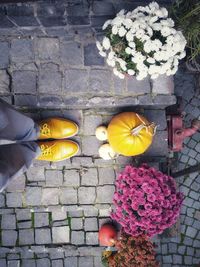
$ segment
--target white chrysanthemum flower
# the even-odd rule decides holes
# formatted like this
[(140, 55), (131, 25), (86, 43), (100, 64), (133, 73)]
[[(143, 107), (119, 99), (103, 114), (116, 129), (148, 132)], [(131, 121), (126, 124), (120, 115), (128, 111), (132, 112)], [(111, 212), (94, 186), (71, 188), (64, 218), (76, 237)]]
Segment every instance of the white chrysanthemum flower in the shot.
[(103, 49), (103, 47), (99, 41), (96, 41), (96, 45), (99, 51), (102, 51)]
[(169, 35), (166, 40), (166, 43), (171, 46), (172, 43), (173, 45), (174, 39), (173, 35)]
[(162, 61), (167, 61), (168, 59), (171, 55), (171, 53), (169, 53), (166, 51), (160, 51), (160, 57)]
[(132, 12), (130, 11), (128, 12), (127, 12), (126, 16), (127, 18), (131, 18), (132, 16)]
[(150, 36), (146, 34), (144, 34), (144, 35), (140, 37), (140, 40), (144, 42), (145, 41), (146, 41), (150, 40)]
[(177, 42), (175, 42), (174, 44), (173, 42), (172, 49), (173, 51), (177, 53), (181, 51), (182, 51), (182, 47), (181, 43)]
[[(143, 29), (143, 30), (147, 28), (147, 24), (143, 22), (143, 19), (142, 20), (140, 18), (139, 23), (141, 24), (139, 26), (140, 26), (140, 29)], [(140, 21), (141, 21), (141, 22)]]
[(159, 9), (157, 10), (155, 10), (155, 15), (161, 18), (163, 17), (163, 12)]
[(172, 75), (172, 70), (171, 69), (166, 71), (166, 75), (168, 76)]
[(111, 25), (115, 25), (119, 27), (120, 27), (123, 21), (123, 18), (118, 16), (116, 17), (112, 20)]
[(174, 61), (173, 62), (174, 66), (178, 66), (179, 62), (178, 63), (178, 58), (176, 57), (174, 57)]
[(164, 67), (163, 69), (163, 66), (160, 66), (159, 71), (159, 73), (160, 75), (165, 74), (166, 71)]
[(137, 81), (138, 79), (139, 81), (144, 79), (143, 76), (139, 75), (137, 75), (136, 77)]
[(162, 56), (161, 52), (157, 52), (153, 54), (155, 55), (153, 56), (156, 61), (162, 61)]
[(181, 59), (185, 57), (186, 56), (186, 52), (184, 50), (180, 55), (176, 56), (180, 59)]
[(147, 77), (148, 73), (142, 72), (141, 72), (137, 75), (136, 76), (137, 81), (138, 80), (142, 80)]
[(153, 36), (153, 31), (151, 27), (147, 27), (146, 30), (147, 32), (150, 37)]
[(125, 75), (121, 73), (120, 72), (118, 76), (120, 79), (124, 79), (125, 77)]
[[(178, 66), (174, 66), (171, 71), (171, 75), (173, 75), (177, 72), (178, 68)], [(169, 71), (168, 72), (169, 74)]]
[(124, 79), (125, 76), (120, 72), (116, 69), (118, 68), (114, 68), (113, 71), (113, 73), (121, 79)]
[(132, 28), (129, 30), (133, 33), (134, 33), (140, 28), (140, 24), (139, 21), (135, 20), (133, 23)]
[(160, 31), (162, 29), (162, 25), (159, 23), (155, 23), (151, 25), (152, 29), (155, 31)]
[(102, 42), (103, 47), (107, 50), (110, 48), (110, 41), (108, 37), (104, 37), (103, 41)]
[(113, 58), (111, 61), (108, 57), (106, 61), (109, 66), (114, 67), (115, 67), (116, 62)]
[(152, 2), (148, 5), (151, 11), (153, 8), (153, 10), (158, 9), (159, 9), (159, 7), (158, 3), (153, 1), (154, 2)]
[(112, 20), (107, 20), (104, 24), (102, 28), (104, 30), (111, 24)]
[(116, 58), (116, 60), (120, 65), (120, 66), (125, 72), (127, 70), (126, 65), (126, 61), (124, 61), (124, 60), (120, 58)]
[(159, 51), (161, 49), (162, 45), (162, 43), (158, 40), (154, 40), (152, 41), (150, 40), (146, 42), (144, 46), (144, 50), (148, 53), (151, 51)]
[(131, 41), (131, 42), (128, 43), (129, 47), (134, 48), (135, 48), (135, 43)]
[(150, 10), (149, 6), (145, 6), (144, 8), (144, 12), (148, 13), (149, 15), (150, 11)]
[(138, 11), (145, 12), (145, 7), (141, 6), (139, 6), (138, 9)]
[(137, 69), (141, 72), (148, 72), (148, 68), (145, 64), (141, 63), (137, 63)]
[(108, 59), (111, 60), (115, 57), (115, 52), (111, 51), (108, 53)]
[(137, 31), (136, 30), (136, 34), (135, 34), (138, 39), (139, 39), (145, 35), (145, 34), (144, 30), (140, 29)]
[(112, 34), (117, 35), (118, 33), (118, 28), (115, 24), (112, 28)]
[(147, 57), (147, 62), (151, 64), (154, 64), (156, 62), (154, 58), (150, 57), (148, 59)]
[(128, 31), (124, 28), (126, 27), (121, 26), (119, 29), (118, 33), (120, 37), (123, 37), (127, 32)]
[(139, 64), (143, 63), (146, 58), (147, 57), (143, 56), (141, 52), (136, 52), (134, 56), (133, 58), (132, 56), (132, 61), (135, 63), (141, 63)]
[[(141, 6), (132, 11), (125, 14), (124, 10), (120, 11), (113, 20), (109, 20), (104, 23), (103, 29), (106, 29), (110, 24), (112, 27), (112, 34), (120, 36), (124, 46), (124, 51), (121, 51), (131, 56), (131, 60), (136, 64), (136, 71), (131, 69), (127, 69), (128, 59), (118, 58), (112, 47), (110, 37), (105, 37), (101, 43), (97, 41), (97, 47), (101, 56), (107, 57), (107, 64), (114, 68), (113, 71), (115, 75), (122, 79), (124, 78), (124, 71), (130, 75), (135, 75), (139, 81), (150, 75), (154, 80), (158, 75), (167, 73), (167, 75), (173, 75), (177, 70), (179, 60), (185, 56), (185, 52), (186, 40), (181, 32), (174, 29), (174, 21), (166, 16), (169, 14), (165, 8), (160, 8), (156, 2), (152, 2), (148, 6), (144, 7)], [(135, 38), (139, 39), (143, 45), (142, 49), (139, 53), (136, 48)], [(106, 50), (110, 50), (107, 55)]]
[(160, 49), (162, 46), (162, 42), (159, 40), (157, 39), (152, 41), (153, 45), (154, 45), (154, 50), (158, 50), (156, 49), (155, 48), (156, 47)]
[(149, 70), (148, 68), (148, 72), (150, 75), (154, 74), (159, 73), (159, 68), (161, 67), (154, 65), (150, 65)]
[(134, 48), (131, 50), (132, 57), (133, 56), (134, 57), (137, 52)]
[(141, 6), (139, 6), (132, 11), (132, 15), (136, 14), (136, 12), (137, 14), (139, 10), (140, 11)]
[(186, 43), (187, 43), (185, 38), (182, 33), (183, 32), (177, 31), (175, 35), (174, 33), (174, 42), (175, 42), (179, 43), (183, 50), (185, 47)]
[(135, 71), (131, 69), (128, 69), (127, 73), (132, 76), (133, 75), (135, 75)]
[(161, 25), (169, 27), (174, 27), (174, 21), (170, 18), (166, 18), (168, 19), (163, 19), (160, 21)]
[(121, 11), (117, 13), (117, 16), (123, 16), (125, 14), (125, 10), (123, 9), (121, 10), (119, 10)]
[(151, 25), (157, 21), (158, 20), (158, 16), (152, 16), (154, 17), (150, 17), (149, 20), (149, 24)]
[(118, 68), (113, 68), (113, 72), (117, 77), (119, 73), (120, 72), (116, 69)]
[(163, 17), (167, 17), (168, 16), (168, 12), (166, 8), (162, 7), (164, 8), (161, 8), (161, 11), (163, 15)]
[(124, 18), (123, 25), (127, 28), (125, 29), (130, 29), (131, 28), (133, 23), (131, 19), (127, 18), (125, 20)]
[(150, 53), (152, 50), (152, 41), (151, 40), (147, 40), (144, 44), (144, 50), (146, 53)]
[(125, 71), (127, 71), (127, 67), (124, 65), (120, 65), (122, 70)]
[(99, 53), (102, 57), (106, 57), (107, 54), (103, 51), (99, 51)]
[(155, 79), (159, 77), (159, 74), (156, 73), (151, 75), (151, 79)]
[(165, 37), (169, 36), (172, 32), (171, 29), (171, 28), (164, 26), (166, 27), (162, 27), (161, 32), (161, 34)]
[(128, 42), (132, 42), (134, 40), (134, 36), (132, 32), (131, 31), (127, 31), (129, 32), (126, 34), (126, 39)]
[(166, 73), (166, 71), (171, 69), (171, 65), (173, 64), (169, 61), (168, 61), (162, 65), (162, 67), (165, 71)]
[(129, 47), (128, 46), (125, 50), (125, 51), (127, 54), (131, 54), (132, 53), (132, 49)]

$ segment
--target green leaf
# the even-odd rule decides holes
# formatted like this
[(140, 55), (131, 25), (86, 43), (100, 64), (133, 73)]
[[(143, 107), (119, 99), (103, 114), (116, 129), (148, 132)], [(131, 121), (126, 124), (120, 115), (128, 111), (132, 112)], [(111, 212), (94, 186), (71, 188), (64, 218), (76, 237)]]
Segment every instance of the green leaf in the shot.
[(101, 259), (103, 266), (108, 267), (109, 267), (108, 260), (106, 258), (102, 258), (102, 261)]
[(199, 0), (176, 0), (173, 5), (172, 5), (170, 10), (170, 14), (175, 21), (175, 23), (179, 30), (181, 30), (187, 41), (187, 58), (188, 60), (197, 58), (200, 54), (200, 41), (199, 43), (200, 37), (200, 4)]

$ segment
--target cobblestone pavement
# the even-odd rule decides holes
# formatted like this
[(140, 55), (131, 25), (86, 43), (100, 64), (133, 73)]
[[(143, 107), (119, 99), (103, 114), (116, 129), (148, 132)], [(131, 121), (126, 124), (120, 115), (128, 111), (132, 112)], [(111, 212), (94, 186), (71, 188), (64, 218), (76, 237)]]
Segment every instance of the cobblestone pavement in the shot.
[[(139, 4), (144, 2), (136, 2), (128, 0), (107, 1), (67, 0), (65, 1), (59, 0), (57, 1), (39, 1), (35, 3), (17, 5), (9, 4), (0, 6), (0, 82), (0, 93), (8, 101), (18, 106), (27, 107), (46, 107), (56, 108), (61, 107), (77, 109), (103, 107), (107, 106), (114, 107), (140, 105), (153, 107), (158, 106), (163, 107), (175, 103), (175, 98), (172, 94), (173, 90), (172, 82), (168, 79), (159, 79), (151, 84), (149, 78), (139, 82), (135, 79), (120, 80), (113, 73), (99, 54), (95, 43), (97, 39), (101, 39), (104, 34), (101, 28), (106, 20), (114, 17), (116, 13), (121, 9), (133, 10)], [(160, 80), (165, 81), (165, 86), (160, 85)], [(170, 1), (159, 1), (165, 3)], [(29, 25), (26, 23), (29, 19)]]
[[(1, 240), (0, 257), (4, 259), (0, 260), (0, 266), (4, 266), (5, 258), (7, 259), (7, 264), (16, 264), (22, 258), (22, 266), (36, 266), (49, 266), (50, 259), (52, 266), (64, 266), (76, 266), (78, 259), (80, 267), (89, 266), (101, 266), (100, 260), (101, 250), (98, 246), (98, 229), (108, 218), (111, 208), (112, 197), (114, 192), (114, 182), (116, 174), (124, 165), (131, 162), (131, 158), (120, 157), (114, 161), (105, 161), (99, 158), (97, 154), (100, 143), (94, 135), (96, 127), (103, 123), (107, 123), (116, 111), (111, 112), (99, 110), (97, 115), (94, 110), (63, 110), (64, 115), (69, 118), (73, 118), (81, 127), (80, 133), (75, 140), (78, 141), (81, 147), (81, 151), (79, 155), (69, 160), (52, 164), (35, 161), (30, 169), (25, 174), (13, 181), (8, 187), (5, 193), (0, 194), (0, 199), (1, 207), (0, 211), (1, 223)], [(154, 143), (147, 154), (149, 156), (154, 155), (163, 156), (163, 151), (167, 152), (166, 130), (166, 123), (163, 110), (140, 110), (140, 112), (144, 112), (148, 118), (160, 124), (160, 129)], [(48, 111), (37, 111), (37, 113), (29, 113), (32, 117), (40, 114), (43, 118), (52, 114), (60, 114), (61, 111)], [(164, 135), (162, 142), (160, 136)], [(161, 141), (163, 146), (159, 147)]]
[[(160, 254), (158, 257), (161, 262), (163, 267), (173, 267), (180, 266), (184, 267), (193, 266), (197, 266), (200, 262), (200, 172), (196, 172), (191, 174), (176, 178), (180, 188), (180, 191), (184, 193), (185, 197), (182, 208), (180, 220), (181, 228), (180, 227), (181, 233), (177, 237), (169, 238), (162, 238), (160, 241), (158, 251)], [(175, 75), (175, 92), (177, 96), (181, 96), (183, 99), (183, 110), (185, 113), (185, 119), (186, 125), (190, 126), (191, 120), (195, 118), (200, 119), (200, 102), (199, 85), (196, 84), (195, 76), (193, 74), (186, 72), (183, 68)], [(180, 170), (190, 166), (192, 166), (200, 162), (200, 132), (199, 132), (189, 138), (185, 139), (184, 143), (185, 145), (183, 150), (178, 155), (178, 169)]]
[[(114, 77), (102, 59), (98, 55), (94, 42), (101, 34), (100, 28), (104, 21), (112, 16), (121, 8), (131, 9), (140, 3), (127, 0), (119, 1), (91, 1), (93, 5), (85, 5), (88, 1), (75, 0), (76, 6), (69, 0), (66, 5), (45, 4), (41, 2), (22, 6), (20, 17), (16, 16), (20, 10), (15, 6), (8, 5), (1, 9), (0, 46), (0, 94), (2, 98), (22, 109), (28, 115), (37, 120), (51, 116), (67, 117), (77, 122), (80, 127), (80, 134), (74, 139), (80, 143), (81, 150), (79, 155), (67, 161), (52, 164), (35, 161), (29, 171), (10, 184), (6, 191), (0, 195), (0, 232), (1, 236), (0, 261), (0, 267), (8, 266), (37, 267), (62, 266), (69, 267), (101, 267), (100, 256), (102, 248), (98, 246), (97, 233), (101, 224), (107, 220), (111, 209), (111, 203), (116, 173), (133, 159), (121, 157), (114, 161), (103, 161), (98, 156), (98, 148), (100, 144), (93, 135), (97, 125), (107, 124), (113, 115), (124, 110), (123, 106), (138, 106), (127, 110), (135, 110), (144, 114), (148, 119), (157, 123), (159, 127), (152, 146), (145, 156), (150, 157), (163, 158), (168, 154), (167, 143), (166, 121), (164, 107), (175, 103), (172, 79), (167, 80), (162, 78), (153, 83), (147, 79), (141, 83), (129, 79), (124, 82)], [(198, 260), (199, 239), (198, 228), (198, 193), (197, 180), (193, 175), (191, 184), (181, 178), (180, 183), (181, 188), (187, 196), (184, 205), (183, 213), (181, 217), (181, 237), (176, 237), (172, 245), (170, 239), (156, 239), (159, 246), (158, 250), (163, 266), (190, 266)], [(199, 105), (193, 91), (193, 76), (181, 72), (176, 76), (175, 83), (177, 93), (184, 95), (185, 110), (188, 114), (198, 110)], [(187, 160), (181, 157), (180, 162), (194, 164), (194, 158), (198, 160), (198, 149), (199, 134), (192, 137), (193, 143), (187, 143), (188, 152), (184, 149)], [(177, 255), (177, 251), (184, 254), (183, 258), (185, 262)], [(32, 26), (26, 24), (31, 20)], [(188, 121), (191, 115), (187, 115)], [(180, 165), (181, 169), (186, 165)], [(33, 27), (34, 23), (39, 24)], [(187, 250), (184, 244), (188, 245)]]

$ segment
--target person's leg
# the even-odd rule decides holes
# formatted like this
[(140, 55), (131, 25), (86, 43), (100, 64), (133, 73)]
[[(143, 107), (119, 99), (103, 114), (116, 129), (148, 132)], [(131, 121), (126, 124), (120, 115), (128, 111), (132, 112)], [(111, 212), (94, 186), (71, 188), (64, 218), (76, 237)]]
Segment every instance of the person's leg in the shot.
[(0, 146), (0, 192), (2, 192), (7, 186), (10, 181), (14, 178), (19, 176), (27, 170), (30, 166), (32, 162), (41, 152), (39, 145), (35, 142), (23, 142), (25, 143), (18, 144), (4, 145)]
[(30, 118), (24, 115), (16, 110), (10, 105), (6, 103), (0, 99), (0, 139), (10, 140), (15, 141), (30, 141), (37, 140), (37, 139), (39, 135), (39, 126)]
[(43, 139), (62, 139), (71, 137), (77, 134), (78, 130), (78, 125), (74, 122), (70, 120), (63, 118), (50, 118), (36, 123), (30, 118), (24, 115), (16, 110), (10, 105), (6, 103), (0, 99), (0, 140), (2, 139), (16, 141), (34, 141), (38, 139), (42, 140)]

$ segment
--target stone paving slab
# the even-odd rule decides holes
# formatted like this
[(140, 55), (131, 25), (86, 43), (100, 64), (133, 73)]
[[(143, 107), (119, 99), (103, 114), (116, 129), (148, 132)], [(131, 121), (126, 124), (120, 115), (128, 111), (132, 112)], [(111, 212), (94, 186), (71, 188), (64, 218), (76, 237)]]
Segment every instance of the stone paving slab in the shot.
[[(164, 76), (159, 79), (152, 81), (148, 78), (142, 81), (138, 81), (134, 78), (127, 78), (122, 81), (117, 78), (105, 62), (104, 58), (100, 57), (95, 44), (96, 40), (102, 38), (101, 26), (109, 18), (113, 18), (120, 8), (131, 10), (139, 4), (144, 4), (143, 1), (134, 2), (129, 0), (105, 1), (88, 1), (84, 0), (76, 1), (63, 1), (59, 0), (50, 2), (39, 1), (35, 3), (21, 4), (20, 6), (12, 4), (2, 5), (0, 19), (0, 93), (1, 97), (10, 103), (23, 107), (42, 108), (56, 108), (81, 109), (101, 107), (148, 106), (155, 109), (163, 108), (176, 102), (173, 85), (173, 78)], [(165, 5), (170, 3), (170, 1), (160, 1), (160, 3)]]
[[(10, 40), (3, 37), (3, 41), (0, 41), (0, 47), (6, 44), (9, 49), (5, 51), (10, 63), (6, 68), (0, 71), (1, 82), (0, 85), (0, 94), (4, 97), (6, 101), (14, 101), (14, 105), (25, 107), (48, 107), (55, 108), (64, 107), (76, 109), (80, 109), (95, 107), (102, 107), (106, 106), (115, 107), (119, 107), (135, 105), (142, 106), (152, 106), (160, 108), (173, 104), (177, 101), (173, 94), (173, 85), (172, 78), (165, 77), (161, 80), (166, 80), (167, 85), (164, 90), (160, 91), (161, 81), (150, 83), (149, 79), (139, 82), (133, 78), (127, 78), (126, 81), (117, 81), (111, 69), (109, 69), (105, 63), (100, 67), (93, 65), (93, 62), (83, 62), (83, 58), (87, 58), (87, 49), (84, 49), (84, 42), (67, 42), (63, 48), (63, 38), (45, 38), (39, 37), (14, 39)], [(94, 62), (99, 56), (97, 50), (92, 56)], [(87, 40), (91, 45), (95, 45), (95, 36), (92, 40)], [(67, 53), (68, 59), (62, 53)], [(81, 51), (76, 51), (76, 47)], [(55, 52), (50, 54), (50, 50)], [(124, 82), (124, 86), (120, 85)]]
[[(8, 255), (13, 254), (12, 260), (17, 262), (18, 258), (25, 258), (22, 262), (22, 267), (26, 264), (35, 264), (35, 256), (44, 260), (36, 263), (39, 264), (46, 263), (51, 255), (48, 251), (54, 245), (54, 254), (62, 250), (63, 256), (54, 259), (59, 261), (60, 266), (67, 266), (68, 262), (67, 257), (70, 256), (72, 261), (77, 261), (80, 267), (84, 266), (82, 257), (89, 257), (88, 264), (94, 264), (94, 266), (101, 266), (100, 261), (100, 252), (102, 248), (98, 248), (98, 231), (100, 226), (109, 219), (109, 215), (112, 208), (112, 198), (114, 191), (114, 183), (116, 175), (126, 164), (131, 163), (133, 159), (120, 156), (115, 160), (104, 161), (98, 157), (98, 149), (101, 144), (95, 137), (95, 131), (96, 127), (102, 124), (108, 124), (113, 115), (117, 114), (120, 110), (113, 109), (107, 110), (28, 110), (28, 115), (38, 119), (46, 117), (55, 113), (61, 116), (68, 117), (78, 123), (81, 127), (81, 131), (77, 138), (81, 148), (80, 154), (68, 160), (62, 162), (54, 163), (34, 161), (31, 168), (23, 175), (11, 182), (5, 193), (0, 194), (2, 208), (0, 209), (1, 227), (2, 231), (1, 238), (0, 258), (6, 258), (10, 262)], [(164, 126), (163, 119), (165, 116), (165, 110), (158, 110), (159, 117), (153, 110), (144, 110), (140, 108), (134, 110), (143, 114), (145, 113), (148, 119), (161, 126), (156, 135), (159, 139), (161, 134), (166, 134), (166, 123)], [(167, 152), (164, 142), (163, 146), (159, 151), (158, 155), (164, 156)], [(75, 246), (70, 253), (69, 246), (65, 249), (65, 244), (70, 244)], [(84, 251), (83, 246), (94, 246), (94, 249), (90, 248)], [(147, 155), (154, 155), (155, 148)], [(68, 255), (65, 258), (65, 250)], [(42, 245), (44, 249), (39, 249)], [(97, 256), (94, 251), (98, 251)], [(16, 254), (21, 256), (13, 256)]]
[[(102, 248), (98, 247), (97, 233), (100, 226), (109, 219), (114, 182), (117, 173), (127, 164), (135, 162), (132, 158), (119, 157), (114, 161), (104, 161), (98, 157), (98, 148), (100, 144), (95, 138), (94, 133), (96, 127), (101, 124), (107, 124), (113, 115), (126, 110), (133, 110), (145, 115), (151, 121), (156, 122), (159, 126), (153, 144), (144, 157), (150, 159), (155, 155), (158, 160), (168, 155), (166, 124), (164, 107), (175, 103), (173, 78), (162, 77), (154, 81), (146, 80), (138, 82), (134, 79), (120, 80), (113, 75), (111, 70), (99, 55), (94, 42), (102, 37), (101, 27), (106, 20), (115, 16), (116, 12), (123, 8), (130, 10), (145, 1), (118, 0), (114, 1), (59, 0), (49, 2), (40, 1), (17, 6), (12, 4), (0, 6), (0, 97), (18, 108), (36, 120), (55, 115), (72, 119), (78, 123), (81, 129), (79, 134), (75, 139), (80, 143), (81, 151), (79, 155), (63, 162), (53, 163), (35, 161), (29, 171), (10, 184), (6, 191), (0, 195), (0, 221), (1, 231), (0, 266), (31, 266), (97, 267), (102, 266), (100, 259)], [(185, 197), (180, 220), (181, 233), (177, 236), (156, 238), (158, 258), (162, 267), (187, 267), (196, 265), (200, 262), (199, 209), (199, 173), (176, 179)], [(175, 94), (182, 97), (187, 122), (194, 117), (199, 117), (200, 98), (195, 91), (196, 86), (192, 74), (179, 71), (175, 77)], [(179, 169), (199, 163), (199, 132), (185, 142), (185, 147), (179, 155)], [(157, 1), (165, 6), (171, 2), (167, 1)], [(102, 192), (106, 195), (102, 199)]]
[[(3, 265), (6, 257), (7, 263), (11, 261), (18, 261), (19, 257), (24, 259), (22, 264), (35, 264), (34, 255), (47, 261), (53, 257), (62, 267), (70, 261), (75, 262), (82, 267), (83, 257), (89, 257), (88, 262), (92, 261), (95, 266), (100, 266), (100, 250), (96, 255), (93, 248), (87, 248), (87, 253), (83, 252), (82, 246), (98, 246), (97, 233), (99, 228), (109, 217), (109, 213), (112, 207), (110, 197), (116, 173), (125, 165), (132, 162), (132, 158), (119, 157), (115, 162), (102, 160), (98, 158), (97, 154), (91, 155), (89, 150), (88, 154), (83, 154), (61, 163), (43, 163), (35, 161), (32, 167), (26, 174), (19, 178), (20, 183), (14, 183), (9, 186), (6, 193), (0, 195), (2, 209), (0, 209), (2, 234), (1, 238), (3, 246), (0, 250)], [(186, 195), (181, 214), (181, 236), (163, 238), (155, 240), (158, 245), (157, 254), (163, 266), (192, 266), (199, 262), (199, 250), (200, 246), (199, 235), (199, 176), (197, 172), (187, 177), (182, 177), (177, 180), (181, 191)], [(96, 126), (102, 123), (107, 123), (113, 115), (121, 111), (113, 109), (109, 112), (99, 109), (97, 114), (95, 110), (59, 110), (60, 115), (68, 115), (83, 126), (79, 138), (81, 146), (85, 137), (92, 140)], [(197, 159), (199, 154), (198, 144), (199, 140), (199, 133), (186, 140), (184, 149), (180, 156), (179, 168), (193, 164), (192, 159)], [(146, 114), (147, 118), (160, 124), (159, 134), (165, 135), (166, 125), (162, 122), (165, 115), (162, 110), (158, 111), (159, 117), (155, 110), (144, 110), (140, 108), (135, 111)], [(28, 114), (36, 118), (56, 114), (58, 110), (29, 110)], [(55, 234), (65, 229), (64, 239), (60, 244)], [(101, 199), (101, 193), (104, 189), (111, 192), (106, 198)], [(44, 229), (42, 241), (38, 240), (36, 232)], [(85, 203), (84, 193), (88, 196), (88, 192), (91, 192), (89, 202)], [(10, 217), (8, 226), (4, 230), (6, 217)], [(194, 98), (198, 100), (196, 96), (187, 103), (193, 105), (198, 101), (192, 101)], [(75, 247), (63, 246), (65, 242)], [(57, 247), (50, 250), (52, 243)], [(43, 245), (44, 251), (38, 249)], [(70, 194), (62, 194), (66, 190)], [(110, 179), (105, 179), (106, 173)], [(71, 200), (72, 204), (68, 205)], [(54, 178), (56, 182), (54, 186)]]
[[(185, 196), (181, 211), (180, 224), (181, 227), (179, 236), (172, 238), (162, 238), (160, 241), (160, 245), (158, 249), (158, 258), (161, 262), (162, 266), (166, 267), (169, 266), (181, 266), (185, 267), (194, 266), (198, 266), (200, 261), (200, 237), (199, 233), (200, 229), (200, 215), (199, 211), (200, 207), (200, 176), (198, 172), (195, 172), (188, 175), (183, 176), (176, 179), (179, 186), (180, 190)], [(175, 76), (175, 91), (176, 95), (182, 97), (182, 107), (185, 112), (185, 123), (189, 128), (192, 119), (200, 119), (200, 98), (198, 88), (199, 88), (194, 75), (188, 72), (182, 67)], [(199, 147), (200, 137), (200, 131), (184, 140), (184, 147), (182, 151), (178, 153), (177, 170), (181, 170), (187, 167), (200, 163), (200, 151)]]

